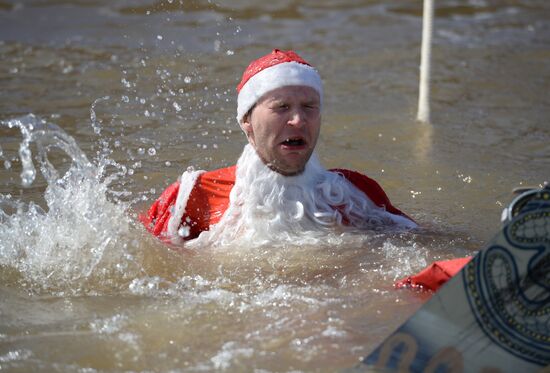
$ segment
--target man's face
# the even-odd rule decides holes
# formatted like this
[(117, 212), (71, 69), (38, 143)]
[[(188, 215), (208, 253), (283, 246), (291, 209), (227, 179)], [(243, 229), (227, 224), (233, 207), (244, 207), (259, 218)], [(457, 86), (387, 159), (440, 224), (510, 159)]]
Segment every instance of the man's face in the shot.
[(314, 149), (319, 135), (321, 122), (319, 94), (312, 88), (304, 86), (286, 86), (271, 91), (262, 96), (250, 113), (243, 118), (242, 126), (248, 137), (249, 142), (255, 149), (257, 153), (264, 163), (273, 170), (287, 176), (295, 175), (302, 172)]

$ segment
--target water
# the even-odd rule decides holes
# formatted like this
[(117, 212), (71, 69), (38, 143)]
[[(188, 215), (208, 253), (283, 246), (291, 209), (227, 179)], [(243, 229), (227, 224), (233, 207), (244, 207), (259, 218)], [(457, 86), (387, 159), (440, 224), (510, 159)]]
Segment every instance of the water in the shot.
[[(512, 187), (538, 184), (549, 179), (550, 153), (549, 101), (550, 73), (550, 7), (546, 1), (437, 1), (433, 54), (432, 126), (415, 123), (421, 20), (421, 2), (385, 1), (311, 1), (259, 4), (248, 1), (229, 2), (143, 1), (126, 2), (0, 1), (0, 136), (0, 368), (10, 371), (299, 371), (329, 371), (354, 365), (418, 308), (429, 295), (393, 290), (393, 281), (418, 270), (433, 260), (468, 255), (488, 240), (499, 226), (500, 211), (511, 199)], [(188, 166), (207, 170), (234, 164), (245, 141), (236, 123), (236, 85), (247, 62), (275, 47), (296, 49), (322, 72), (326, 94), (319, 154), (326, 167), (349, 167), (366, 173), (381, 182), (394, 203), (425, 227), (421, 232), (331, 236), (318, 245), (217, 251), (168, 248), (150, 236), (135, 222), (137, 214)]]

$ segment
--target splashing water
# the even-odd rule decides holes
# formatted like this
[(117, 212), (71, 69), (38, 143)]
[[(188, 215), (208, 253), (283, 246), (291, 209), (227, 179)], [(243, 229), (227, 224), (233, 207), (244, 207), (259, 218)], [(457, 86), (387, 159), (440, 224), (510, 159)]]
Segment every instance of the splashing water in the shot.
[[(425, 265), (429, 250), (410, 241), (415, 235), (377, 233), (365, 234), (333, 233), (311, 241), (309, 245), (295, 244), (252, 246), (233, 246), (225, 250), (209, 250), (205, 246), (185, 258), (170, 256), (163, 246), (156, 252), (139, 241), (140, 233), (133, 225), (130, 210), (133, 203), (120, 200), (114, 185), (125, 185), (128, 169), (109, 158), (109, 142), (98, 136), (101, 149), (91, 162), (72, 138), (56, 125), (31, 115), (0, 122), (0, 130), (17, 129), (23, 136), (19, 149), (22, 167), (21, 178), (23, 186), (30, 187), (41, 174), (47, 183), (44, 193), (45, 208), (33, 201), (26, 203), (9, 195), (0, 195), (0, 281), (9, 286), (14, 284), (40, 296), (29, 299), (18, 296), (7, 303), (28, 305), (32, 313), (23, 317), (25, 330), (33, 330), (38, 304), (49, 310), (52, 298), (60, 297), (59, 323), (51, 323), (49, 313), (37, 316), (47, 321), (47, 333), (35, 329), (31, 335), (53, 345), (59, 351), (59, 356), (44, 358), (45, 363), (62, 361), (72, 353), (58, 348), (56, 338), (62, 337), (81, 351), (81, 331), (96, 339), (101, 351), (105, 348), (117, 352), (106, 357), (103, 351), (99, 360), (132, 369), (156, 369), (164, 364), (179, 368), (182, 353), (192, 370), (239, 370), (251, 360), (266, 361), (283, 351), (288, 361), (312, 362), (337, 343), (352, 347), (357, 345), (354, 321), (357, 312), (369, 313), (364, 324), (380, 323), (381, 308), (389, 315), (400, 313), (402, 305), (416, 307), (420, 301), (413, 299), (401, 299), (399, 293), (390, 292), (392, 282)], [(9, 363), (24, 360), (27, 365), (42, 357), (33, 346), (11, 351), (0, 358)], [(61, 150), (71, 163), (61, 172), (52, 153)], [(92, 130), (101, 137), (101, 122), (95, 117), (95, 101), (91, 109)], [(170, 346), (185, 346), (186, 350), (168, 354)], [(91, 307), (98, 299), (108, 305), (106, 309)], [(17, 340), (19, 332), (8, 337)], [(393, 317), (383, 322), (396, 323)], [(149, 346), (161, 346), (162, 352)], [(65, 304), (74, 304), (76, 311)], [(122, 296), (100, 297), (105, 294)]]
[[(36, 157), (40, 171), (47, 183), (44, 197), (47, 208), (44, 209), (34, 202), (25, 203), (8, 195), (0, 195), (0, 266), (14, 268), (31, 288), (61, 289), (77, 293), (85, 291), (86, 284), (99, 275), (110, 273), (126, 276), (133, 257), (129, 250), (131, 222), (128, 215), (128, 204), (108, 199), (110, 183), (124, 174), (125, 168), (103, 156), (94, 163), (90, 162), (73, 138), (56, 125), (30, 114), (19, 118), (0, 122), (1, 126), (13, 129), (19, 129), (23, 137), (18, 150), (22, 166), (21, 179), (23, 187), (29, 187), (35, 180), (37, 173), (32, 157), (31, 144), (35, 144), (37, 151)], [(71, 163), (67, 171), (61, 174), (48, 159), (48, 155), (55, 148), (69, 155)], [(95, 133), (100, 133), (92, 107), (92, 123)], [(107, 176), (106, 167), (114, 165), (117, 171)]]
[[(144, 264), (140, 258), (140, 246), (129, 212), (132, 203), (117, 199), (122, 193), (113, 190), (113, 183), (128, 175), (126, 167), (109, 158), (108, 141), (98, 138), (102, 149), (95, 160), (90, 161), (73, 138), (56, 125), (31, 115), (0, 122), (2, 127), (19, 130), (23, 137), (19, 149), (22, 167), (21, 178), (23, 187), (29, 187), (38, 176), (30, 146), (35, 144), (37, 165), (47, 184), (44, 194), (46, 209), (34, 202), (25, 203), (8, 195), (0, 195), (0, 267), (15, 269), (16, 279), (32, 290), (74, 294), (102, 292), (104, 286), (143, 295), (141, 289), (148, 289), (147, 295), (165, 295), (161, 288), (171, 288), (171, 295), (188, 297), (188, 292), (181, 290), (179, 278), (154, 277), (163, 284), (160, 289), (145, 272)], [(317, 273), (319, 268), (333, 261), (335, 252), (340, 252), (340, 263), (346, 261), (344, 251), (366, 246), (380, 247), (380, 243), (374, 242), (367, 236), (331, 234), (310, 244), (311, 249), (263, 247), (247, 250), (243, 247), (233, 247), (227, 252), (216, 252), (216, 261), (243, 272), (241, 257), (246, 256), (255, 268), (268, 258), (265, 268), (284, 267), (287, 273), (294, 273), (294, 263), (299, 263), (303, 271), (305, 263), (310, 262), (311, 266), (306, 272)], [(400, 258), (395, 265), (384, 268), (373, 268), (369, 263), (366, 267), (380, 275), (396, 278), (411, 270), (410, 263), (417, 268), (425, 263), (426, 252), (400, 245), (395, 246), (386, 241), (381, 248), (387, 257), (392, 251)], [(70, 160), (70, 166), (63, 174), (47, 159), (53, 150), (62, 150)], [(95, 134), (101, 135), (101, 123), (95, 115), (96, 103), (110, 99), (104, 96), (93, 103), (90, 110), (92, 128)], [(370, 260), (386, 262), (395, 260), (375, 259), (376, 253), (370, 252)], [(354, 263), (359, 259), (351, 254), (350, 263)], [(7, 277), (8, 271), (2, 271), (0, 276)], [(319, 253), (326, 249), (331, 255)], [(318, 259), (327, 256), (320, 265)], [(15, 281), (9, 277), (6, 282)], [(387, 244), (395, 249), (390, 251)]]

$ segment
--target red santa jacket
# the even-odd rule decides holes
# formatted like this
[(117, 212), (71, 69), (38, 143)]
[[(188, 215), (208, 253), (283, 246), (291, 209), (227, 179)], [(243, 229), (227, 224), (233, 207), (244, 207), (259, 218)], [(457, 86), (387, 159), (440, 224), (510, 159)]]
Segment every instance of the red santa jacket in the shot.
[[(177, 224), (178, 226), (183, 224), (190, 229), (185, 239), (193, 239), (219, 221), (229, 206), (229, 195), (235, 183), (235, 177), (236, 165), (226, 168), (197, 174), (186, 200), (185, 212)], [(180, 180), (170, 185), (152, 205), (146, 214), (140, 215), (140, 219), (148, 231), (166, 241), (171, 241), (167, 235), (169, 222), (175, 208), (180, 190)], [(471, 258), (460, 258), (453, 260), (436, 262), (417, 274), (406, 278), (396, 283), (396, 287), (413, 287), (435, 291), (457, 273)], [(339, 173), (370, 198), (377, 206), (385, 208), (388, 212), (410, 218), (398, 209), (392, 205), (385, 192), (376, 181), (360, 173), (344, 169), (334, 169), (330, 171)]]
[[(230, 167), (202, 173), (196, 179), (186, 202), (185, 213), (178, 223), (186, 225), (190, 230), (184, 239), (194, 239), (202, 232), (207, 230), (219, 221), (229, 206), (229, 195), (235, 183), (235, 174), (236, 166)], [(180, 181), (170, 185), (152, 205), (146, 214), (140, 215), (140, 220), (151, 233), (165, 239), (169, 229), (169, 222), (175, 208), (176, 201), (180, 192)], [(401, 211), (392, 205), (387, 195), (377, 182), (363, 174), (345, 169), (334, 169), (330, 172), (339, 173), (370, 198), (378, 207), (383, 207), (390, 213), (410, 218)]]

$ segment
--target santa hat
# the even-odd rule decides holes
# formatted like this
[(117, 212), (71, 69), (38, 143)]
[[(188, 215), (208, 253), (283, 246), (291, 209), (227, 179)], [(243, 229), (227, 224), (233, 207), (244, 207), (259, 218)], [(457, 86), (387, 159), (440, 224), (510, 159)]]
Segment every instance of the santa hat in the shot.
[(251, 62), (243, 74), (242, 79), (237, 88), (238, 96), (237, 119), (240, 125), (243, 118), (254, 105), (265, 93), (284, 86), (297, 85), (311, 87), (317, 91), (322, 102), (322, 84), (321, 79), (317, 71), (306, 61), (293, 51), (282, 51), (275, 48), (271, 53)]

